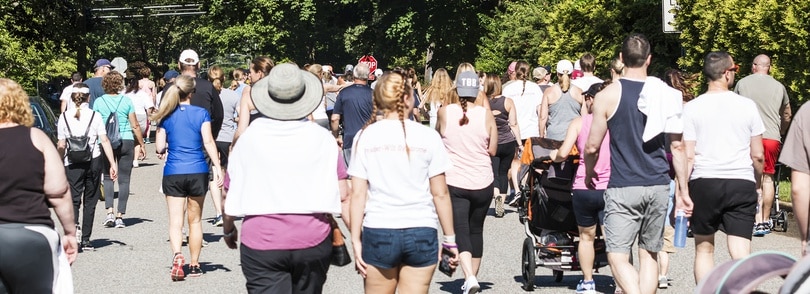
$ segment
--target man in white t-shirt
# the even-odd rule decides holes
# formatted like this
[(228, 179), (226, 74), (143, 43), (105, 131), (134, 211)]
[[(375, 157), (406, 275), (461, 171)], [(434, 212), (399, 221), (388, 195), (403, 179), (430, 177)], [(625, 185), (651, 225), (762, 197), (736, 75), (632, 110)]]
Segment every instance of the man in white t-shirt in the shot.
[(751, 250), (750, 243), (752, 236), (751, 225), (754, 221), (757, 205), (757, 190), (761, 185), (764, 154), (761, 136), (765, 130), (756, 105), (753, 101), (729, 90), (735, 79), (735, 75), (739, 68), (727, 52), (710, 52), (704, 59), (703, 73), (708, 81), (708, 91), (686, 104), (683, 111), (683, 136), (689, 165), (686, 170), (691, 171), (688, 184), (689, 196), (693, 205), (690, 222), (695, 242), (695, 281), (699, 281), (714, 268), (714, 235), (721, 226), (728, 237), (727, 243), (731, 258), (735, 260), (748, 256)]
[(595, 76), (594, 77), (595, 65), (595, 58), (591, 53), (586, 53), (580, 58), (579, 62), (583, 76), (579, 78), (571, 80), (571, 84), (579, 88), (584, 92), (588, 91), (589, 88), (594, 84), (603, 82), (603, 80)]
[(76, 109), (75, 104), (72, 100), (72, 96), (73, 90), (75, 85), (83, 81), (83, 77), (79, 72), (74, 72), (71, 77), (71, 85), (64, 88), (60, 96), (61, 104), (60, 110), (63, 112), (72, 109)]

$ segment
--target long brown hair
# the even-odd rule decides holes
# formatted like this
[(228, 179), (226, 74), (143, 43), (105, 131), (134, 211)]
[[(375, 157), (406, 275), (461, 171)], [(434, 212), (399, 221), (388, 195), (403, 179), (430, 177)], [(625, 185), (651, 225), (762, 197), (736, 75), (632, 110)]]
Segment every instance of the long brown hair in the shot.
[(690, 84), (690, 77), (685, 77), (682, 72), (676, 69), (668, 69), (665, 74), (666, 77), (665, 82), (670, 86), (682, 92), (683, 98), (684, 103), (688, 102), (694, 99), (694, 95), (691, 90), (693, 88)]

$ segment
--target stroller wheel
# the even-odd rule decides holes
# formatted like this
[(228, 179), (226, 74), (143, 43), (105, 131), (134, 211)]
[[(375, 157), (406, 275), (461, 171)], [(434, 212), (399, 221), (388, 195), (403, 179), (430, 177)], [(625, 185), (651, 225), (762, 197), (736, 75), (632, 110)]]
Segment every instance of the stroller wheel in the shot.
[(557, 270), (553, 270), (553, 274), (555, 282), (561, 282), (563, 279), (563, 271)]
[(534, 287), (536, 267), (535, 252), (534, 242), (532, 238), (527, 237), (524, 242), (523, 246), (521, 268), (523, 280), (523, 286), (522, 288), (526, 291), (533, 291)]
[(781, 224), (782, 230), (782, 232), (787, 232), (788, 228), (788, 224), (789, 222), (787, 218), (787, 214), (785, 211), (781, 211), (777, 219), (777, 222)]

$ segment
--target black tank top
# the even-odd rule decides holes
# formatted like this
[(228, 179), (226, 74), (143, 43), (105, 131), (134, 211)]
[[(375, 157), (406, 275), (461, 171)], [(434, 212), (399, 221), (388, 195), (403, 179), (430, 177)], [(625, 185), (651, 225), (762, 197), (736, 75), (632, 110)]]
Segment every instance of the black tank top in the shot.
[[(505, 109), (505, 104), (506, 96), (501, 96), (490, 99), (490, 107), (493, 113), (498, 131), (498, 144), (503, 144), (511, 142), (516, 140), (513, 133), (511, 132), (511, 128), (508, 121), (509, 112)], [(495, 114), (497, 110), (498, 114)]]
[(638, 110), (638, 103), (639, 95), (645, 82), (621, 79), (621, 96), (618, 107), (613, 115), (608, 121), (608, 128), (610, 133), (611, 173), (608, 187), (650, 186), (655, 185), (669, 185), (670, 178), (668, 174), (669, 168), (665, 151), (665, 138), (663, 133), (647, 142), (643, 142), (642, 136), (646, 122), (646, 116)]
[(0, 128), (0, 224), (13, 223), (38, 224), (46, 225), (53, 228), (54, 224), (50, 216), (47, 198), (44, 193), (44, 154), (34, 146), (31, 137), (31, 128), (23, 126), (16, 126), (7, 128)]

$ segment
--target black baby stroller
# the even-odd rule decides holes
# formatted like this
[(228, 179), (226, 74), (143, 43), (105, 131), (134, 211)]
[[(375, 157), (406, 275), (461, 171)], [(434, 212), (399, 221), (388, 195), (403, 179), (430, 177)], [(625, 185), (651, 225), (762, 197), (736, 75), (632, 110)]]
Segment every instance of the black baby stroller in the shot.
[[(523, 245), (521, 266), (524, 290), (531, 292), (534, 288), (536, 267), (540, 266), (552, 269), (556, 283), (562, 281), (564, 271), (575, 271), (580, 270), (577, 254), (578, 242), (578, 229), (572, 206), (572, 187), (578, 165), (579, 155), (578, 150), (573, 150), (566, 161), (559, 163), (553, 163), (549, 156), (551, 150), (559, 148), (562, 142), (541, 138), (531, 138), (526, 143), (521, 161), (522, 166), (519, 178), (525, 182), (522, 186), (519, 207), (520, 220), (527, 236)], [(596, 269), (608, 265), (604, 242), (600, 235), (594, 242), (596, 256), (594, 267)], [(597, 227), (597, 232), (602, 231)]]

